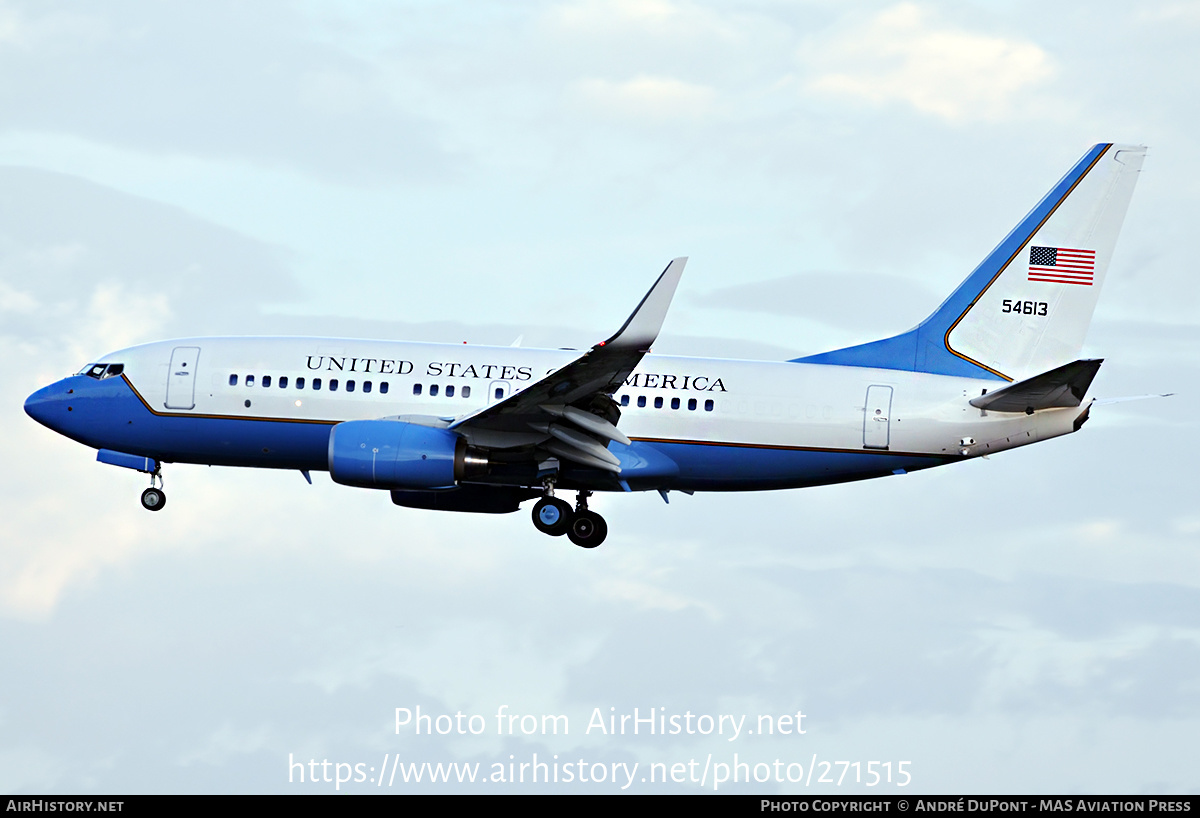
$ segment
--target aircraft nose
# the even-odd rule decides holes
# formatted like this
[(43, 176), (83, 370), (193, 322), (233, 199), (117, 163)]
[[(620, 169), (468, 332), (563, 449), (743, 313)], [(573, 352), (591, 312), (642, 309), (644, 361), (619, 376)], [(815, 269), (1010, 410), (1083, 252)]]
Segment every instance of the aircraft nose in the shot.
[(53, 406), (59, 401), (63, 391), (62, 387), (56, 384), (39, 389), (28, 397), (24, 404), (25, 411), (29, 416), (42, 425), (52, 428), (51, 418)]

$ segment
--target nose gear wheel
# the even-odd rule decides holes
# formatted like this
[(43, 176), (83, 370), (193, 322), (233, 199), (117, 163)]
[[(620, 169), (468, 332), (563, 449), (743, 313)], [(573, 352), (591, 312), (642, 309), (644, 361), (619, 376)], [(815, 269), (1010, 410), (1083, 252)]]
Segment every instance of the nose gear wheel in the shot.
[(146, 510), (153, 511), (161, 510), (165, 505), (166, 501), (165, 493), (159, 488), (152, 487), (144, 490), (141, 496), (141, 503)]
[(165, 506), (166, 500), (166, 496), (163, 487), (164, 484), (160, 468), (150, 474), (151, 486), (142, 492), (141, 497), (141, 504), (146, 510), (153, 511), (159, 511)]

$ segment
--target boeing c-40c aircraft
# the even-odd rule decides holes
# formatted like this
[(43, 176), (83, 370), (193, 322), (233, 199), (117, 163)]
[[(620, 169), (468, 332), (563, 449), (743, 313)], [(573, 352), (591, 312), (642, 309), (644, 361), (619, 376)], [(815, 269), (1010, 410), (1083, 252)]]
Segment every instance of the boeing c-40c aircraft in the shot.
[[(28, 397), (24, 408), (37, 422), (99, 451), (97, 460), (150, 474), (141, 502), (149, 511), (163, 509), (162, 468), (167, 462), (301, 470), (327, 470), (338, 484), (389, 491), (395, 505), (444, 511), (509, 513), (533, 498), (533, 525), (589, 549), (605, 540), (607, 523), (587, 505), (594, 491), (723, 491), (797, 488), (905, 473), (1010, 449), (1080, 430), (1093, 402), (1084, 398), (1102, 361), (1078, 359), (1146, 148), (1100, 144), (1090, 150), (932, 314), (912, 330), (883, 340), (783, 362), (706, 359), (649, 355), (686, 262), (672, 260), (618, 332), (585, 352), (322, 338), (194, 338), (157, 342), (114, 352)], [(578, 492), (574, 507), (555, 495), (556, 489)]]

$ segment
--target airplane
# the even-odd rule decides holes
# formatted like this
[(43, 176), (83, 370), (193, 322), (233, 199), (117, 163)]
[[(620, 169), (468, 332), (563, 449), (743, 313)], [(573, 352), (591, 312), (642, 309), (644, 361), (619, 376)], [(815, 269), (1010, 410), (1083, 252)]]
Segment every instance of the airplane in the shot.
[[(163, 465), (177, 463), (299, 470), (311, 485), (311, 471), (327, 470), (337, 484), (388, 491), (394, 504), (414, 509), (509, 514), (531, 499), (536, 530), (593, 549), (606, 539), (607, 523), (587, 505), (592, 492), (693, 492), (789, 489), (896, 475), (971, 459), (1079, 431), (1094, 402), (1085, 396), (1103, 360), (1078, 358), (1146, 150), (1106, 143), (1093, 146), (931, 315), (911, 330), (889, 338), (785, 361), (720, 360), (651, 354), (687, 259), (672, 260), (616, 334), (584, 351), (299, 337), (186, 338), (139, 345), (100, 357), (76, 373), (30, 395), (24, 409), (38, 423), (97, 450), (97, 461), (150, 474), (140, 502), (151, 512), (164, 508)], [(573, 507), (556, 490), (577, 492)]]

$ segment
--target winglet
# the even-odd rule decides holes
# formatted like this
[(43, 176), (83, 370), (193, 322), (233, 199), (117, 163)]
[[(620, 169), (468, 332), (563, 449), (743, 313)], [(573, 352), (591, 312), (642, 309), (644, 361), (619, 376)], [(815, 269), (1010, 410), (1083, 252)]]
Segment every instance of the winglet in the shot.
[[(611, 395), (624, 384), (657, 337), (686, 262), (686, 258), (677, 258), (670, 263), (620, 329), (609, 339), (592, 347), (574, 360), (504, 399), (455, 420), (448, 429), (469, 428), (527, 432), (529, 423), (545, 423), (547, 414), (561, 416), (602, 437), (623, 442), (627, 439), (611, 423), (596, 421), (589, 425), (584, 412), (572, 416), (582, 403), (600, 395)], [(578, 462), (579, 450), (557, 439), (543, 445), (550, 452)], [(612, 464), (599, 465), (604, 461), (588, 454), (590, 466), (619, 472), (620, 467)]]
[(687, 257), (680, 257), (671, 261), (655, 283), (619, 330), (612, 337), (598, 345), (635, 349), (646, 352), (655, 341), (659, 332), (687, 261)]

